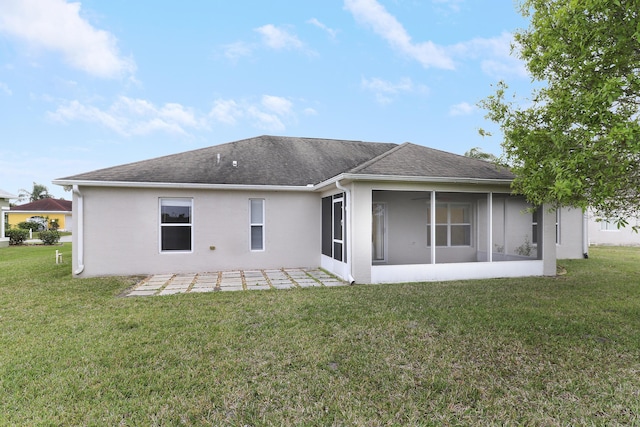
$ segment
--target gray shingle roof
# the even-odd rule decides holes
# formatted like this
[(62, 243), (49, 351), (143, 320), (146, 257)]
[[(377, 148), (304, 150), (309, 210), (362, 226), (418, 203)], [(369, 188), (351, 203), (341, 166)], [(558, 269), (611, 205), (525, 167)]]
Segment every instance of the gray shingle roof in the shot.
[(489, 163), (408, 143), (401, 144), (324, 139), (269, 136), (260, 136), (252, 138), (94, 171), (59, 179), (59, 181), (112, 181), (138, 183), (228, 184), (249, 185), (270, 185), (303, 186), (320, 183), (343, 173), (439, 177), (460, 177), (490, 179), (513, 179), (512, 174), (497, 169)]
[(0, 190), (0, 198), (3, 199), (13, 199), (17, 198), (17, 196), (10, 193), (1, 189)]
[(404, 143), (385, 153), (380, 156), (354, 168), (349, 172), (359, 174), (384, 175), (449, 178), (492, 179), (514, 179), (513, 174), (507, 169), (486, 161), (471, 158), (410, 143)]
[(68, 200), (51, 198), (45, 198), (28, 203), (16, 206), (11, 207), (11, 211), (65, 211), (72, 212), (72, 201)]

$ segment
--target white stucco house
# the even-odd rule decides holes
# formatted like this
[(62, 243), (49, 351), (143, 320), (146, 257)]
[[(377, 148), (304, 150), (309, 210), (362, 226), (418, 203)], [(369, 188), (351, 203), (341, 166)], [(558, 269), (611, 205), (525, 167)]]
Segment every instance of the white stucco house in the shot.
[(615, 246), (640, 246), (640, 234), (633, 229), (634, 226), (640, 226), (640, 219), (636, 218), (627, 218), (628, 225), (618, 228), (617, 224), (613, 221), (609, 221), (605, 218), (600, 217), (596, 212), (590, 211), (588, 215), (588, 233), (590, 245)]
[(17, 196), (0, 189), (0, 248), (9, 246), (9, 238), (5, 237), (6, 217), (6, 212), (8, 212), (10, 208), (10, 199), (17, 199)]
[(581, 211), (563, 210), (559, 213), (541, 207), (532, 215), (524, 198), (510, 194), (511, 172), (487, 162), (408, 143), (401, 144), (290, 137), (262, 136), (57, 179), (54, 184), (72, 187), (75, 228), (73, 238), (73, 273), (78, 277), (320, 266), (348, 281), (360, 283), (402, 282), (546, 275), (556, 274), (556, 257), (579, 258), (587, 251)]

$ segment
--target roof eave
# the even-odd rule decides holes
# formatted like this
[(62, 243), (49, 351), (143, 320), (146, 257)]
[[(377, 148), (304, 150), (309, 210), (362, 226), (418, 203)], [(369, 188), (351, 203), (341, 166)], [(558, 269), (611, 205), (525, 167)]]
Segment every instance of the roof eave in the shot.
[(12, 213), (29, 213), (27, 214), (38, 213), (59, 214), (68, 214), (72, 213), (72, 210), (37, 210), (29, 209), (31, 210), (27, 210), (13, 209), (16, 207), (13, 207), (7, 212)]
[(51, 182), (56, 185), (67, 186), (79, 185), (77, 186), (101, 187), (138, 188), (191, 189), (214, 190), (274, 191), (313, 191), (314, 186), (310, 184), (306, 186), (276, 185), (263, 185), (253, 184), (249, 185), (241, 184), (212, 184), (190, 183), (145, 182), (113, 181), (80, 180), (64, 179), (59, 179)]
[(333, 184), (337, 181), (345, 180), (356, 181), (400, 182), (424, 183), (447, 184), (460, 184), (483, 185), (503, 185), (510, 186), (513, 180), (504, 178), (499, 179), (479, 178), (449, 177), (410, 176), (396, 175), (360, 174), (343, 173), (315, 185), (313, 189), (320, 189)]

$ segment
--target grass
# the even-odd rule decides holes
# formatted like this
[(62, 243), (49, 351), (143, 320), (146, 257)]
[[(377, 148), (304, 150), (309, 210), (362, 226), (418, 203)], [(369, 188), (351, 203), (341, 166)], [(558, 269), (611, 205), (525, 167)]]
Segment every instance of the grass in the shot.
[(72, 279), (70, 244), (64, 244), (64, 265), (55, 265), (54, 248), (41, 246), (0, 248), (0, 425), (297, 425), (530, 425), (553, 426), (584, 425), (640, 425), (640, 248), (592, 248), (590, 259), (561, 262), (568, 274), (555, 278), (534, 278), (435, 283), (354, 286), (337, 288), (192, 294), (157, 297), (121, 298), (120, 294), (135, 282), (135, 278)]

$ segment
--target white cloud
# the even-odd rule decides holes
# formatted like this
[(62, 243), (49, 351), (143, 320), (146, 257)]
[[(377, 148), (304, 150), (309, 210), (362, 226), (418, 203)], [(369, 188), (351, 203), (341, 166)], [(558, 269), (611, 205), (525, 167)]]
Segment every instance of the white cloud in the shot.
[(460, 10), (460, 4), (465, 0), (432, 0), (434, 4), (441, 4), (447, 6), (451, 11), (455, 12), (459, 12)]
[(435, 44), (430, 41), (419, 43), (414, 43), (402, 24), (381, 5), (375, 0), (345, 0), (344, 3), (347, 10), (352, 13), (356, 20), (371, 27), (373, 31), (387, 41), (394, 49), (407, 56), (417, 61), (425, 68), (434, 67), (444, 69), (454, 69), (454, 64), (452, 59), (444, 48)]
[(365, 89), (374, 93), (378, 103), (385, 105), (391, 103), (394, 97), (400, 94), (404, 93), (413, 94), (411, 93), (423, 94), (428, 92), (428, 88), (423, 85), (417, 85), (409, 78), (403, 78), (396, 83), (383, 80), (379, 78), (373, 78), (369, 79), (362, 77), (361, 86)]
[(9, 96), (13, 95), (12, 94), (12, 92), (8, 85), (2, 82), (0, 82), (0, 92), (2, 92)]
[(223, 46), (224, 54), (227, 58), (236, 61), (242, 57), (249, 56), (253, 53), (253, 46), (249, 44), (242, 41), (239, 41)]
[(25, 42), (31, 47), (60, 53), (69, 65), (97, 77), (106, 78), (114, 78), (132, 75), (135, 71), (134, 60), (122, 56), (118, 51), (116, 38), (109, 32), (95, 28), (80, 15), (81, 3), (68, 3), (63, 0), (3, 0), (0, 16), (0, 31)]
[(274, 131), (281, 131), (287, 128), (284, 122), (295, 121), (296, 115), (293, 108), (294, 104), (289, 100), (285, 98), (271, 95), (263, 95), (259, 102), (229, 100), (219, 99), (214, 102), (214, 106), (208, 115), (216, 121), (230, 125), (238, 125), (242, 120), (247, 119), (252, 126), (260, 129)]
[(238, 41), (222, 46), (224, 56), (234, 62), (243, 57), (248, 57), (252, 55), (255, 50), (263, 46), (275, 50), (294, 50), (302, 52), (312, 56), (317, 54), (306, 47), (306, 45), (294, 34), (283, 28), (274, 26), (273, 24), (268, 24), (254, 29), (253, 30), (261, 35), (261, 42), (257, 43), (248, 43), (244, 41)]
[(522, 77), (526, 77), (529, 75), (524, 63), (515, 56), (511, 54), (511, 47), (514, 41), (512, 33), (504, 32), (499, 36), (491, 38), (476, 38), (453, 46), (452, 50), (456, 55), (468, 58), (480, 59), (480, 67), (484, 73), (496, 78), (503, 78), (511, 76)]
[(148, 101), (121, 96), (105, 110), (91, 105), (86, 105), (76, 100), (67, 102), (57, 108), (55, 112), (49, 112), (48, 117), (52, 120), (64, 123), (72, 121), (82, 121), (101, 125), (124, 136), (145, 135), (157, 132), (162, 132), (185, 135), (189, 135), (189, 130), (208, 128), (205, 118), (198, 118), (194, 112), (180, 104), (172, 103), (167, 103), (160, 107), (156, 106)]
[(247, 109), (247, 114), (249, 117), (254, 119), (253, 122), (254, 126), (258, 128), (270, 131), (281, 131), (286, 128), (280, 117), (276, 114), (266, 112), (255, 106), (249, 106)]
[(292, 102), (282, 97), (267, 95), (263, 95), (261, 102), (264, 108), (280, 116), (286, 116), (292, 114)]
[(306, 22), (313, 25), (321, 29), (327, 33), (331, 38), (331, 39), (335, 39), (337, 35), (338, 31), (334, 29), (328, 27), (324, 24), (315, 18), (311, 18)]
[(209, 114), (210, 117), (217, 121), (230, 125), (237, 125), (238, 120), (242, 118), (244, 114), (240, 105), (233, 100), (225, 100), (219, 99), (214, 102), (214, 105)]
[(466, 102), (461, 102), (463, 103), (456, 104), (452, 106), (449, 111), (449, 115), (454, 116), (458, 116), (469, 115), (473, 113), (477, 110), (477, 107), (473, 105)]
[(264, 44), (273, 49), (278, 50), (289, 49), (300, 50), (304, 48), (304, 44), (298, 39), (296, 35), (290, 33), (286, 30), (282, 28), (279, 28), (271, 24), (267, 24), (254, 30), (261, 34), (263, 39)]
[(106, 108), (102, 108), (75, 100), (63, 102), (55, 111), (48, 112), (47, 117), (54, 122), (65, 123), (76, 121), (97, 124), (126, 137), (162, 133), (190, 136), (196, 131), (208, 131), (216, 123), (230, 126), (245, 125), (273, 131), (281, 131), (286, 129), (286, 124), (297, 121), (297, 115), (292, 102), (286, 98), (272, 95), (264, 95), (258, 100), (248, 100), (218, 99), (213, 102), (213, 106), (207, 114), (201, 114), (181, 104), (175, 103), (166, 103), (160, 106), (146, 100), (123, 96), (119, 97)]

